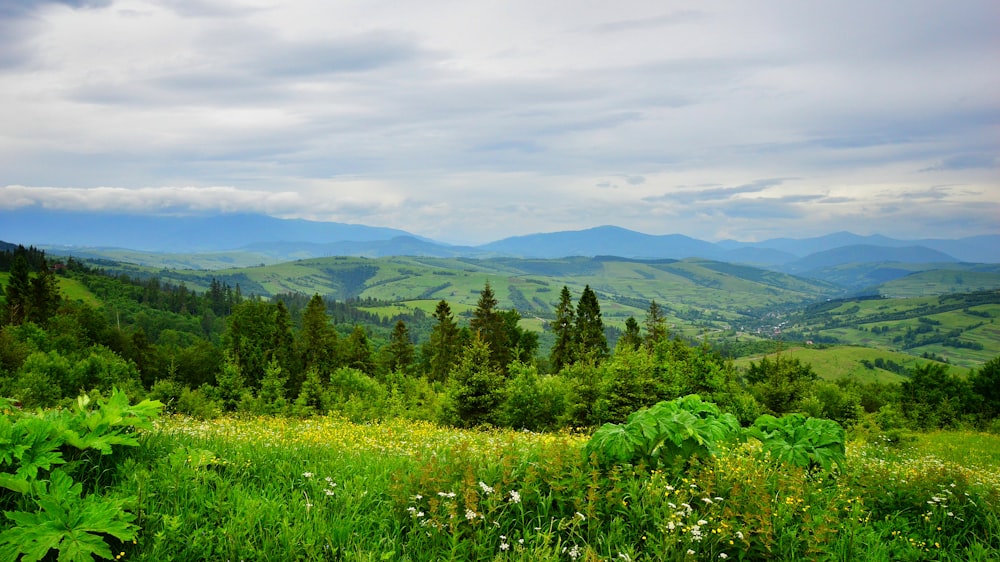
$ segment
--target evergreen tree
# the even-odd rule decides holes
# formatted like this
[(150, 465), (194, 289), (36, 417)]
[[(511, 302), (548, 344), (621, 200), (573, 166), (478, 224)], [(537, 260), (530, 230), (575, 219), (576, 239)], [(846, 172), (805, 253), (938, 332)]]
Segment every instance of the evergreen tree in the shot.
[(387, 347), (387, 365), (389, 372), (407, 372), (411, 369), (414, 359), (414, 348), (413, 344), (410, 340), (409, 332), (405, 324), (402, 320), (398, 320), (395, 325), (390, 337), (390, 341)]
[(504, 381), (501, 372), (493, 366), (490, 347), (477, 333), (465, 350), (459, 363), (449, 374), (451, 389), (449, 394), (458, 425), (465, 427), (472, 427), (496, 421), (497, 410), (503, 400)]
[(5, 291), (5, 295), (7, 311), (6, 318), (10, 324), (19, 325), (27, 319), (27, 310), (30, 297), (30, 283), (29, 268), (23, 247), (19, 247), (14, 259)]
[(368, 375), (374, 374), (374, 361), (367, 335), (364, 329), (361, 325), (355, 325), (353, 330), (349, 337), (345, 347), (344, 354), (346, 365), (351, 368), (361, 371)]
[(643, 342), (639, 325), (635, 318), (630, 316), (626, 321), (626, 328), (624, 333), (619, 340), (618, 345), (619, 347), (633, 351), (639, 349)]
[(30, 280), (30, 292), (26, 318), (30, 321), (40, 325), (46, 325), (58, 308), (61, 300), (57, 280), (49, 268), (43, 255), (40, 261), (38, 274)]
[(458, 359), (460, 350), (459, 341), (459, 330), (457, 324), (453, 319), (450, 307), (445, 300), (441, 300), (436, 307), (434, 314), (437, 323), (432, 329), (429, 340), (424, 348), (424, 354), (427, 358), (429, 363), (428, 379), (434, 381), (443, 381), (447, 379), (448, 374)]
[(336, 332), (332, 329), (324, 300), (318, 294), (314, 294), (307, 305), (302, 318), (303, 324), (299, 342), (301, 363), (304, 370), (314, 369), (328, 377), (337, 365), (338, 351), (339, 344)]
[(533, 361), (539, 345), (537, 333), (532, 331), (521, 328), (519, 324), (521, 316), (515, 309), (510, 310), (501, 312), (499, 314), (503, 322), (506, 333), (506, 339), (510, 353), (511, 360), (526, 363), (530, 363)]
[[(286, 379), (291, 377), (292, 373), (300, 374), (296, 364), (295, 342), (293, 333), (291, 316), (284, 302), (278, 300), (275, 306), (274, 333), (268, 360), (277, 363)], [(292, 381), (293, 388), (297, 388), (301, 380)]]
[(256, 389), (264, 375), (265, 366), (270, 358), (271, 348), (275, 338), (275, 310), (273, 306), (258, 299), (250, 299), (235, 307), (227, 323), (227, 330), (223, 335), (223, 348), (242, 373), (243, 380), (248, 387)]
[(470, 324), (472, 331), (478, 334), (484, 343), (489, 347), (491, 364), (495, 368), (501, 372), (506, 372), (506, 367), (510, 360), (511, 355), (505, 322), (498, 308), (498, 301), (487, 281), (480, 296)]
[(552, 372), (557, 373), (565, 366), (573, 363), (575, 347), (575, 340), (576, 318), (569, 287), (563, 286), (560, 296), (560, 301), (555, 312), (555, 319), (551, 326), (556, 339), (551, 351), (550, 358)]
[(661, 307), (653, 300), (651, 299), (645, 322), (646, 328), (646, 335), (645, 342), (648, 349), (652, 350), (659, 343), (668, 339), (668, 331), (666, 325), (666, 321)]
[(577, 348), (579, 358), (598, 361), (608, 356), (608, 346), (606, 338), (599, 304), (595, 292), (587, 285), (581, 295), (576, 312), (576, 326)]

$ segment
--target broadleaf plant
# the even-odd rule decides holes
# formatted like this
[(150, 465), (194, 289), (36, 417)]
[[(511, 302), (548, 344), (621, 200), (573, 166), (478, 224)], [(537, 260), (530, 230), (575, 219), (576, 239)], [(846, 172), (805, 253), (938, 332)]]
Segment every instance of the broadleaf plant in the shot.
[(703, 401), (698, 395), (689, 395), (674, 400), (661, 402), (647, 409), (640, 410), (630, 415), (624, 424), (606, 424), (597, 430), (585, 448), (586, 456), (595, 458), (600, 465), (607, 466), (617, 464), (644, 464), (651, 469), (670, 470), (675, 471), (683, 469), (693, 456), (708, 457), (714, 456), (722, 443), (739, 437), (741, 433), (738, 421), (732, 414), (723, 414), (715, 404)]
[(832, 420), (808, 417), (801, 414), (790, 414), (779, 418), (769, 415), (760, 416), (747, 431), (748, 436), (756, 438), (761, 441), (764, 450), (780, 461), (810, 469), (821, 468), (827, 472), (832, 471), (834, 466), (843, 467), (845, 460), (845, 431), (840, 424)]
[(88, 562), (93, 560), (93, 556), (109, 559), (114, 557), (103, 535), (110, 535), (121, 541), (133, 540), (139, 528), (130, 522), (136, 517), (124, 509), (124, 501), (106, 498), (92, 494), (82, 497), (82, 483), (76, 483), (60, 469), (51, 472), (49, 482), (39, 481), (33, 486), (37, 494), (35, 501), (39, 508), (38, 512), (12, 511), (3, 514), (16, 525), (0, 533), (0, 559), (27, 562), (39, 561), (46, 557), (51, 550), (59, 551), (58, 561)]

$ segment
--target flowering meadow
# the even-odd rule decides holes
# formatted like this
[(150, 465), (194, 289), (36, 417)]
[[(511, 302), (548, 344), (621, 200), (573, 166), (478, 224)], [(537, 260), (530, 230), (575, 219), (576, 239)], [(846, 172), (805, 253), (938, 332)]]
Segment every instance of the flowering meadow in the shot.
[(107, 495), (130, 499), (140, 531), (134, 541), (113, 545), (119, 559), (146, 560), (995, 560), (1000, 558), (1000, 439), (996, 435), (950, 432), (925, 434), (907, 448), (849, 442), (845, 465), (832, 471), (806, 470), (775, 461), (753, 439), (721, 448), (713, 458), (697, 459), (680, 472), (667, 473), (631, 465), (602, 467), (582, 453), (590, 434), (460, 430), (403, 419), (361, 425), (337, 418), (224, 418), (208, 421), (176, 416), (163, 419), (140, 439), (142, 445), (96, 467), (94, 485)]

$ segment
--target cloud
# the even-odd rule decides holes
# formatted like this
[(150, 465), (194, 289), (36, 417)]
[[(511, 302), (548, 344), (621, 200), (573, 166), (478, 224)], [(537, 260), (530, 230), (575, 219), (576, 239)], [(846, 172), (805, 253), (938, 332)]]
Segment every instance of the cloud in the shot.
[(927, 168), (921, 169), (922, 172), (939, 171), (981, 169), (994, 169), (1000, 167), (1000, 157), (995, 154), (979, 153), (963, 154), (951, 156), (946, 158), (938, 164)]
[[(875, 6), (856, 0), (813, 7), (787, 0), (720, 7), (682, 0), (666, 13), (655, 3), (631, 0), (613, 5), (564, 1), (503, 3), (387, 2), (377, 11), (364, 1), (291, 0), (269, 6), (249, 0), (136, 0), (108, 2), (0, 2), (0, 182), (28, 186), (63, 186), (80, 191), (3, 191), (3, 206), (30, 200), (49, 205), (156, 210), (229, 209), (377, 221), (458, 240), (614, 223), (655, 233), (680, 232), (701, 236), (854, 227), (914, 228), (894, 219), (908, 207), (932, 201), (941, 213), (974, 212), (1000, 201), (995, 131), (1000, 122), (1000, 78), (993, 69), (1000, 54), (1000, 38), (994, 30), (1000, 5), (990, 0), (972, 0), (953, 6), (930, 0), (888, 0)], [(941, 228), (965, 229), (942, 218)]]
[(645, 197), (642, 199), (647, 202), (668, 201), (691, 204), (692, 203), (725, 200), (730, 199), (735, 195), (750, 193), (759, 193), (769, 188), (781, 185), (790, 178), (772, 178), (756, 180), (742, 185), (730, 187), (712, 187), (666, 193), (661, 195)]
[(657, 29), (667, 26), (695, 22), (705, 17), (705, 12), (694, 10), (680, 10), (656, 16), (607, 22), (591, 27), (590, 31), (600, 33), (632, 32), (651, 29)]

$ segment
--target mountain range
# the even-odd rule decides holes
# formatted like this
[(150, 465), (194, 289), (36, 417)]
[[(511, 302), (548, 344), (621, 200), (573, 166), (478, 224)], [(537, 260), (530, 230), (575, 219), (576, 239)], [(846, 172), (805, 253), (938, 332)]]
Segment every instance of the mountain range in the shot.
[(0, 240), (44, 247), (52, 252), (99, 257), (114, 248), (166, 254), (227, 254), (230, 262), (240, 256), (249, 263), (266, 263), (335, 255), (377, 257), (401, 255), (435, 257), (512, 257), (545, 259), (572, 256), (590, 257), (604, 255), (636, 259), (681, 259), (694, 257), (752, 265), (801, 275), (850, 263), (894, 263), (913, 264), (1000, 263), (1000, 235), (987, 235), (958, 239), (899, 240), (879, 235), (864, 236), (843, 232), (808, 239), (778, 238), (760, 242), (722, 241), (713, 243), (678, 234), (650, 235), (614, 226), (512, 237), (477, 246), (464, 246), (441, 243), (397, 229), (361, 225), (276, 218), (263, 215), (158, 216), (51, 211), (33, 208), (0, 212)]

